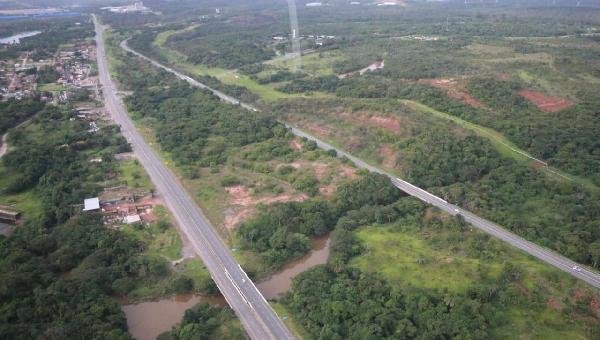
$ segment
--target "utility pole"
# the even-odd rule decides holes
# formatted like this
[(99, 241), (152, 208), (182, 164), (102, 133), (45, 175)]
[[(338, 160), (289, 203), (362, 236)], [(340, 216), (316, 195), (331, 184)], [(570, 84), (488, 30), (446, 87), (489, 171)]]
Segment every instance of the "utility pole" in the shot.
[(289, 12), (289, 16), (291, 33), (292, 53), (294, 54), (293, 59), (293, 71), (299, 71), (301, 66), (301, 48), (299, 38), (299, 28), (295, 0), (287, 0)]

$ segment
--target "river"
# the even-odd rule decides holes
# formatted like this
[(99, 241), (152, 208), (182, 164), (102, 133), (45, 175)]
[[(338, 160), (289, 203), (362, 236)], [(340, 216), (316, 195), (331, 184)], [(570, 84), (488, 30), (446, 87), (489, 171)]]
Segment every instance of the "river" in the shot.
[[(180, 322), (186, 310), (199, 303), (205, 302), (211, 304), (225, 306), (227, 302), (221, 297), (208, 297), (200, 295), (184, 294), (163, 299), (132, 304), (124, 304), (122, 308), (126, 315), (129, 333), (138, 340), (153, 340), (163, 332), (168, 331), (175, 325)], [(258, 283), (257, 287), (267, 300), (275, 299), (280, 297), (291, 288), (292, 279), (297, 275), (317, 265), (326, 263), (329, 255), (330, 238), (328, 234), (312, 240), (313, 248), (309, 254), (287, 264), (278, 272)]]
[(21, 40), (21, 39), (34, 36), (39, 34), (43, 32), (39, 31), (30, 31), (28, 32), (24, 32), (20, 33), (4, 38), (0, 38), (0, 44), (19, 44)]
[(257, 283), (257, 287), (261, 292), (265, 298), (270, 300), (278, 298), (291, 289), (292, 279), (299, 274), (315, 266), (326, 263), (329, 256), (330, 240), (329, 233), (320, 237), (313, 239), (313, 248), (310, 253), (300, 258), (285, 265), (282, 269), (265, 280)]
[(123, 305), (122, 308), (127, 318), (127, 322), (129, 333), (138, 340), (154, 340), (162, 333), (169, 330), (175, 325), (181, 321), (186, 310), (198, 304), (203, 302), (211, 304), (225, 306), (226, 303), (223, 297), (208, 297), (200, 295), (188, 294), (182, 294), (159, 300)]

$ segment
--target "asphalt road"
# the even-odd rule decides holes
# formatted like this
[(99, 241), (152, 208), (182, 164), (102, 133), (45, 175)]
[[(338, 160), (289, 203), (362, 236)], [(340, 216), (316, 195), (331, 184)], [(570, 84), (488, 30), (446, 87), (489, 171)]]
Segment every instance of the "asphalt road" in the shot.
[(167, 206), (175, 218), (180, 228), (186, 235), (203, 261), (221, 292), (241, 321), (249, 336), (253, 339), (293, 339), (292, 335), (236, 261), (229, 250), (223, 243), (205, 216), (185, 190), (174, 174), (170, 171), (137, 131), (117, 93), (116, 88), (110, 77), (103, 38), (104, 28), (98, 23), (94, 17), (96, 33), (99, 78), (102, 86), (106, 108), (115, 122), (121, 126), (121, 132), (130, 143), (139, 161), (148, 173), (158, 192), (163, 196)]
[[(351, 160), (357, 167), (388, 176), (396, 187), (404, 192), (440, 209), (452, 215), (461, 215), (465, 221), (477, 228), (557, 268), (600, 289), (600, 274), (595, 271), (573, 261), (551, 250), (528, 241), (496, 224), (444, 200), (422, 189), (392, 175), (361, 160), (285, 122), (280, 122), (287, 126), (295, 135), (315, 141), (319, 148), (327, 150), (336, 150), (339, 156), (344, 156)], [(217, 96), (227, 102), (238, 105), (250, 110), (257, 111), (255, 107), (244, 103), (217, 90), (211, 88), (171, 68), (161, 64), (129, 48), (124, 40), (120, 46), (127, 51), (132, 53), (171, 73), (195, 86), (212, 91)]]

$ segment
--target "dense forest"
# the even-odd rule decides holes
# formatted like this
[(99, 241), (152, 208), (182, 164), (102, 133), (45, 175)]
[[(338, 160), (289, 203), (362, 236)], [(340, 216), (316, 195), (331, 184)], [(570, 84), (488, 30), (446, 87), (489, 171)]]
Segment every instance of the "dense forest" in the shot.
[(244, 333), (239, 324), (235, 322), (235, 318), (232, 310), (227, 307), (212, 306), (203, 302), (186, 311), (181, 323), (174, 327), (171, 331), (162, 334), (156, 339), (161, 340), (189, 340), (193, 339), (204, 340), (208, 340), (217, 338), (222, 339), (245, 339)]
[(21, 123), (32, 116), (43, 108), (44, 104), (38, 100), (34, 99), (29, 99), (21, 101), (11, 100), (0, 102), (0, 134), (4, 134), (9, 129)]
[[(10, 238), (0, 236), (0, 293), (1, 309), (0, 334), (7, 339), (66, 338), (127, 338), (125, 318), (118, 304), (110, 297), (114, 292), (112, 285), (119, 278), (135, 274), (139, 269), (135, 265), (139, 244), (125, 235), (105, 228), (98, 214), (80, 215), (76, 206), (86, 197), (98, 191), (95, 180), (110, 165), (106, 163), (101, 167), (93, 167), (87, 160), (86, 153), (105, 149), (107, 153), (128, 150), (128, 145), (115, 128), (106, 128), (93, 135), (81, 132), (86, 130), (82, 123), (69, 122), (70, 111), (47, 105), (37, 115), (33, 123), (38, 131), (33, 134), (18, 130), (13, 133), (11, 139), (12, 151), (3, 158), (3, 164), (13, 176), (8, 186), (2, 190), (6, 193), (33, 190), (41, 202), (42, 210), (40, 216), (29, 216), (24, 224), (19, 226)], [(73, 273), (69, 279), (63, 278), (63, 273)]]

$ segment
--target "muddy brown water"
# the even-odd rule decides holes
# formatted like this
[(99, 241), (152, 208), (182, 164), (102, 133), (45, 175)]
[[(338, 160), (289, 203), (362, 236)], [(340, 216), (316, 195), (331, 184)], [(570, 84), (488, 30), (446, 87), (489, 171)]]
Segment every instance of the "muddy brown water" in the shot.
[[(186, 310), (202, 302), (223, 306), (228, 305), (223, 297), (209, 297), (191, 294), (182, 294), (159, 300), (128, 304), (123, 300), (122, 308), (126, 316), (129, 333), (138, 340), (153, 340), (162, 333), (169, 330), (181, 321)], [(266, 299), (275, 299), (280, 297), (285, 293), (290, 290), (293, 278), (299, 274), (317, 265), (326, 263), (329, 256), (330, 238), (328, 234), (312, 240), (313, 249), (303, 257), (287, 264), (278, 272), (256, 285)]]
[(186, 310), (202, 302), (223, 306), (227, 305), (223, 297), (208, 297), (200, 295), (188, 294), (182, 294), (159, 300), (123, 305), (122, 308), (126, 315), (129, 333), (136, 339), (141, 340), (154, 340), (162, 333), (169, 330), (181, 321)]
[(280, 271), (263, 281), (257, 283), (257, 287), (266, 299), (274, 299), (278, 298), (291, 289), (292, 279), (299, 274), (315, 266), (326, 263), (329, 257), (330, 243), (330, 235), (327, 234), (320, 237), (313, 239), (313, 248), (310, 253), (299, 259), (286, 264)]

